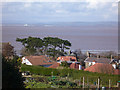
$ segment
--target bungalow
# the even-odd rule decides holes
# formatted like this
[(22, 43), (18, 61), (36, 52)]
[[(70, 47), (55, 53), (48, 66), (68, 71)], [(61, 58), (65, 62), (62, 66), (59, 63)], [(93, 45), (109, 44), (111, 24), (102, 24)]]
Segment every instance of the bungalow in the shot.
[(53, 61), (52, 61), (47, 57), (44, 55), (40, 55), (42, 56), (26, 56), (22, 58), (22, 64), (31, 65), (38, 65), (42, 66), (47, 67), (51, 66), (53, 63)]

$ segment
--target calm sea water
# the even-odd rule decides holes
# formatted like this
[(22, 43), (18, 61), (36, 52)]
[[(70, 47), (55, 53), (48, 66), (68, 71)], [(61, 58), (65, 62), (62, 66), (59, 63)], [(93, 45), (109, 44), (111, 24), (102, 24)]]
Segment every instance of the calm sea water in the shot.
[(39, 37), (41, 38), (49, 36), (54, 37), (58, 37), (60, 38), (69, 40), (72, 44), (72, 45), (71, 49), (73, 50), (77, 49), (86, 50), (114, 50), (112, 51), (118, 50), (118, 28), (116, 24), (108, 23), (106, 24), (102, 23), (94, 24), (96, 23), (88, 24), (78, 24), (73, 23), (75, 24), (70, 23), (72, 24), (62, 25), (53, 25), (49, 24), (45, 25), (34, 25), (28, 26), (26, 27), (22, 25), (2, 26), (2, 38), (3, 42), (9, 42), (14, 46), (17, 51), (21, 49), (22, 47), (21, 43), (17, 42), (16, 43), (16, 38), (24, 38), (30, 36)]

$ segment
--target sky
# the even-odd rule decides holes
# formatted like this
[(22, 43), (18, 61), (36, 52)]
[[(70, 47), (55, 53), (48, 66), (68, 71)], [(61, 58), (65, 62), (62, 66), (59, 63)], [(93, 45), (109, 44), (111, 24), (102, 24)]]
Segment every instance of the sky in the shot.
[(98, 2), (95, 0), (92, 2), (89, 1), (91, 0), (84, 0), (86, 1), (78, 2), (3, 2), (2, 5), (2, 23), (28, 23), (32, 24), (37, 23), (56, 22), (93, 22), (110, 21), (117, 21), (118, 19), (118, 3), (113, 0), (115, 2)]

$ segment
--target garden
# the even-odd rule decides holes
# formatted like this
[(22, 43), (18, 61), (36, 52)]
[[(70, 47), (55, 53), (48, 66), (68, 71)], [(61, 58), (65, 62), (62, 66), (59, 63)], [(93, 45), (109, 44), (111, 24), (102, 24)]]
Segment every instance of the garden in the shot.
[[(100, 87), (109, 87), (109, 81), (110, 79), (110, 83), (111, 87), (116, 87), (117, 82), (119, 79), (119, 75), (106, 74), (100, 73), (94, 73), (86, 71), (80, 70), (76, 70), (67, 68), (61, 69), (57, 69), (47, 68), (39, 66), (34, 66), (22, 65), (21, 68), (21, 72), (24, 72), (29, 71), (30, 75), (29, 76), (31, 77), (25, 77), (24, 83), (26, 88), (82, 88), (83, 86), (83, 81), (84, 83), (84, 87), (87, 88), (95, 88), (97, 87), (98, 79), (99, 77), (100, 81)], [(84, 77), (84, 81), (83, 79)]]

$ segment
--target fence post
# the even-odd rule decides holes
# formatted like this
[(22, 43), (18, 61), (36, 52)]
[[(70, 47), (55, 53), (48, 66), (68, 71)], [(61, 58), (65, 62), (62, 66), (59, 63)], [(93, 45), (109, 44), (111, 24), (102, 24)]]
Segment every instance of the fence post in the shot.
[(89, 80), (87, 76), (87, 85), (89, 88)]
[(84, 76), (83, 78), (83, 89), (84, 87)]
[(52, 76), (53, 78), (53, 72), (51, 72)]
[(81, 78), (80, 76), (79, 85), (80, 87), (81, 82)]
[(100, 78), (98, 78), (98, 90), (100, 87)]
[(111, 82), (109, 78), (109, 90), (111, 87)]

